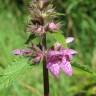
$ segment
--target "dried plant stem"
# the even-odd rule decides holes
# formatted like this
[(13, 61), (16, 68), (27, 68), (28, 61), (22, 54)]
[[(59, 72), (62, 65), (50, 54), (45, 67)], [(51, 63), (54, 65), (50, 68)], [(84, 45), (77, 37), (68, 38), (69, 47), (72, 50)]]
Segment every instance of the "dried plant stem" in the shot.
[[(46, 58), (44, 58), (43, 61), (43, 74), (44, 86), (44, 96), (49, 96), (49, 82), (48, 69), (46, 67)], [(46, 35), (43, 35), (42, 42), (42, 47), (43, 51), (45, 51), (47, 46), (46, 45)]]

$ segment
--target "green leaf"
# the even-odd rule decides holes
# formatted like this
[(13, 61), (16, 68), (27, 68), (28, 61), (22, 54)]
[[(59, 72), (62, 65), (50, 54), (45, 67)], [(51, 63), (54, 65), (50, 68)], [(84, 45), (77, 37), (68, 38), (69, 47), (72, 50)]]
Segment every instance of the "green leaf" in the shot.
[(37, 44), (41, 43), (40, 42), (40, 38), (38, 37), (34, 38), (32, 41), (32, 43)]
[(26, 42), (24, 43), (27, 44), (32, 40), (37, 37), (33, 34), (31, 34), (28, 38)]
[(2, 71), (4, 72), (0, 73), (0, 89), (6, 88), (7, 87), (12, 84), (13, 81), (17, 79), (16, 78), (20, 76), (22, 74), (28, 69), (28, 65), (26, 60), (22, 59), (24, 60), (22, 60), (14, 62), (4, 70)]
[(58, 42), (63, 43), (64, 43), (65, 40), (63, 35), (59, 33), (55, 32), (57, 33), (53, 33), (52, 36), (54, 36), (54, 37)]
[(64, 47), (67, 47), (67, 44), (65, 43), (65, 39), (63, 35), (63, 34), (60, 33), (60, 32), (57, 32), (53, 33), (47, 33), (47, 46), (48, 48), (52, 46), (53, 46), (53, 44), (57, 42), (61, 43)]
[(55, 42), (57, 41), (55, 39), (52, 35), (52, 33), (48, 33), (46, 34), (47, 44), (47, 48), (48, 48), (52, 47)]
[(73, 67), (77, 68), (79, 70), (84, 71), (89, 73), (93, 73), (91, 69), (90, 71), (90, 68), (88, 66), (79, 64), (73, 64)]

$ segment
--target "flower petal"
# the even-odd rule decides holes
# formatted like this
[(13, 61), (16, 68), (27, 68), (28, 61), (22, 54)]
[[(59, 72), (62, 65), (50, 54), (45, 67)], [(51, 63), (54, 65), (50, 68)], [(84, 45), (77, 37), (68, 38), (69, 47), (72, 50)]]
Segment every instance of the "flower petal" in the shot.
[(58, 76), (60, 72), (60, 66), (58, 64), (54, 64), (52, 65), (48, 68), (52, 74), (56, 77), (58, 77)]
[(62, 54), (63, 52), (64, 56), (68, 56), (69, 60), (70, 59), (74, 56), (73, 55), (77, 54), (77, 51), (76, 51), (72, 49), (64, 49), (63, 51), (62, 49)]
[(13, 54), (18, 55), (22, 55), (23, 53), (23, 51), (18, 49), (14, 50), (13, 49)]
[(32, 54), (32, 50), (22, 50), (23, 52), (23, 54)]
[(65, 42), (66, 40), (66, 43), (70, 43), (74, 41), (74, 38), (73, 37), (70, 37), (66, 38)]
[(32, 53), (32, 50), (23, 50), (15, 49), (17, 50), (13, 50), (13, 54), (17, 55), (30, 54)]
[(62, 55), (63, 55), (62, 51), (49, 51), (48, 54), (50, 56)]
[(76, 51), (72, 49), (65, 49), (64, 52), (66, 54), (74, 55), (77, 54), (77, 51)]
[(69, 61), (64, 62), (66, 61), (62, 62), (60, 65), (61, 69), (65, 72), (66, 75), (71, 76), (72, 76), (72, 69), (71, 65)]

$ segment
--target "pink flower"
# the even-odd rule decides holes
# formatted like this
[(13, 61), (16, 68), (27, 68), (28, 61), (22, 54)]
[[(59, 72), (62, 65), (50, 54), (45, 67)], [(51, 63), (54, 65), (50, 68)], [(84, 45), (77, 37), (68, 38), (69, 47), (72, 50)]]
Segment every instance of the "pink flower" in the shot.
[(43, 53), (40, 51), (36, 52), (35, 51), (33, 58), (33, 63), (35, 64), (40, 62), (43, 58)]
[(56, 50), (53, 49), (49, 50), (47, 54), (47, 67), (54, 76), (58, 77), (58, 75), (59, 75), (61, 70), (63, 70), (64, 71), (66, 75), (71, 76), (72, 74), (72, 68), (70, 62), (71, 58), (72, 60), (73, 55), (77, 53), (76, 51), (71, 49), (67, 49), (61, 48), (62, 49), (58, 48), (60, 49), (57, 48), (57, 50), (55, 49)]
[(32, 54), (32, 50), (23, 50), (15, 49), (17, 50), (13, 50), (13, 54), (18, 55), (28, 54)]
[(48, 28), (52, 31), (54, 31), (58, 29), (58, 24), (53, 23), (55, 22), (50, 22), (52, 23), (49, 23)]
[(37, 33), (41, 35), (45, 33), (45, 29), (44, 26), (39, 26), (35, 31), (35, 33)]
[[(40, 49), (35, 45), (34, 44), (31, 46), (31, 50), (18, 50), (20, 49), (13, 50), (13, 54), (16, 55), (30, 55), (29, 58), (29, 60), (31, 60), (33, 64), (36, 64), (40, 62), (43, 58), (43, 52), (40, 50), (42, 49)], [(30, 57), (31, 57), (31, 58), (30, 59)]]
[(32, 54), (33, 58), (32, 61), (34, 64), (38, 63), (42, 60), (44, 55), (41, 49), (34, 44), (32, 44), (33, 56)]
[(46, 30), (45, 26), (37, 25), (28, 25), (27, 32), (32, 32), (34, 34), (43, 35), (46, 31)]

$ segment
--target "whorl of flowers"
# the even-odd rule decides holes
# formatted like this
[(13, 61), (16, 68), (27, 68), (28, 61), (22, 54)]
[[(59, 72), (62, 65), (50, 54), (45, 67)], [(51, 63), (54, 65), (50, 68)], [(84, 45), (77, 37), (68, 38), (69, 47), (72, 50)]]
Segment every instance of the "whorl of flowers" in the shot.
[[(32, 1), (29, 7), (30, 16), (32, 17), (27, 27), (27, 32), (31, 33), (30, 34), (30, 35), (27, 41), (28, 41), (27, 43), (28, 47), (27, 50), (21, 50), (17, 49), (12, 52), (16, 55), (30, 55), (27, 57), (31, 58), (32, 63), (37, 64), (44, 59), (46, 59), (46, 67), (54, 76), (58, 77), (60, 73), (61, 69), (62, 70), (64, 71), (66, 75), (71, 76), (72, 74), (71, 60), (73, 57), (77, 52), (75, 50), (67, 48), (65, 48), (63, 44), (62, 44), (57, 40), (55, 44), (54, 44), (49, 48), (45, 48), (43, 51), (44, 44), (41, 43), (46, 41), (46, 39), (41, 39), (46, 35), (47, 38), (47, 33), (53, 34), (60, 30), (60, 24), (55, 22), (54, 19), (56, 17), (56, 13), (53, 7), (49, 2), (48, 0), (32, 0)], [(66, 44), (71, 42), (75, 39), (71, 37), (65, 39)], [(40, 39), (39, 43), (37, 44), (31, 41), (35, 38), (36, 38), (39, 37)], [(48, 43), (47, 41), (46, 43)], [(31, 47), (30, 45), (31, 43)]]
[(75, 50), (64, 48), (61, 44), (57, 43), (55, 43), (53, 47), (48, 51), (47, 56), (47, 67), (51, 72), (54, 76), (58, 77), (58, 75), (59, 75), (61, 70), (63, 70), (64, 71), (66, 75), (71, 76), (72, 75), (72, 71), (71, 62), (70, 62), (74, 54), (75, 55), (77, 52)]
[(48, 0), (33, 0), (33, 1), (30, 5), (29, 10), (30, 14), (32, 17), (32, 19), (27, 28), (27, 32), (32, 32), (30, 33), (36, 34), (40, 36), (49, 31), (50, 32), (51, 30), (51, 32), (55, 31), (59, 28), (59, 24), (56, 24), (56, 23), (52, 21), (54, 16), (56, 16), (54, 14), (56, 13), (55, 10), (54, 10), (52, 5), (50, 4), (49, 4)]

